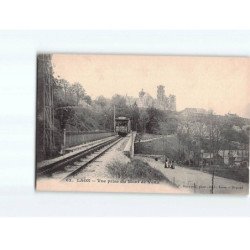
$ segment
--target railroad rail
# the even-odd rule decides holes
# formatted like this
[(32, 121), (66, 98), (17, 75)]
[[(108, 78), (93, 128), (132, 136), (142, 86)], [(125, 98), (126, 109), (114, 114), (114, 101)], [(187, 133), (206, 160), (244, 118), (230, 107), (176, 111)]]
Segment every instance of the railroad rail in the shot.
[[(48, 176), (52, 177), (51, 176), (55, 173), (59, 171), (65, 173), (64, 177), (60, 180), (65, 180), (70, 177), (74, 176), (77, 174), (89, 164), (98, 158), (122, 139), (124, 139), (118, 136), (109, 140), (93, 146), (93, 147), (87, 149), (65, 158), (53, 163), (47, 165), (37, 170), (36, 175), (37, 173), (37, 177)], [(72, 166), (68, 169), (67, 166)]]

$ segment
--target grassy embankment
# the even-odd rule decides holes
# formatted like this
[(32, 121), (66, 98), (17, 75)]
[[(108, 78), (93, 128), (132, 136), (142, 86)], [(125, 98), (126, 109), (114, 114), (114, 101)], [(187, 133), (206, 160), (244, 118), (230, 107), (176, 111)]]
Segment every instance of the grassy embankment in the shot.
[(147, 163), (137, 159), (135, 159), (128, 163), (124, 163), (117, 161), (112, 163), (107, 166), (108, 170), (112, 177), (120, 179), (126, 181), (139, 181), (145, 183), (165, 182), (170, 183), (168, 179), (159, 171), (158, 170), (153, 168)]
[[(161, 135), (142, 134), (144, 135), (139, 136), (142, 141), (135, 144), (135, 153), (138, 154), (160, 155), (164, 155), (164, 154), (171, 158), (173, 158), (177, 157), (178, 152), (179, 148), (178, 140), (176, 136), (177, 135), (169, 135), (162, 138), (162, 135)], [(153, 139), (155, 140), (143, 142), (143, 140), (147, 140), (149, 139)], [(158, 138), (156, 140), (153, 138)]]

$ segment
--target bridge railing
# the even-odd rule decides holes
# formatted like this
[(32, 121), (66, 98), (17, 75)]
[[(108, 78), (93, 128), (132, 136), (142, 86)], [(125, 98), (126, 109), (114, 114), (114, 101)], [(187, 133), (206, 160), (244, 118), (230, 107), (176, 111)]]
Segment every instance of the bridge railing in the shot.
[(65, 148), (67, 148), (75, 146), (92, 141), (93, 141), (105, 138), (111, 136), (115, 135), (115, 133), (114, 132), (106, 131), (66, 131), (65, 134)]
[(124, 154), (129, 157), (132, 158), (134, 157), (134, 146), (136, 134), (135, 130), (133, 133), (132, 131), (129, 135), (129, 139), (123, 151)]

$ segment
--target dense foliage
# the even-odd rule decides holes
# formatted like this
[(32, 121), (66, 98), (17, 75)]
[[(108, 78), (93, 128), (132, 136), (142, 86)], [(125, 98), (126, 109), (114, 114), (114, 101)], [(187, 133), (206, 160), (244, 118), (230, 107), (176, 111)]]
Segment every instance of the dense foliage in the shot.
[[(165, 111), (159, 110), (153, 107), (143, 108), (139, 108), (135, 102), (128, 104), (125, 96), (116, 94), (111, 98), (107, 98), (103, 96), (99, 96), (93, 100), (84, 89), (84, 83), (77, 82), (71, 83), (66, 80), (59, 77), (55, 77), (51, 68), (46, 73), (53, 81), (53, 101), (54, 125), (53, 129), (55, 133), (56, 149), (58, 151), (63, 130), (72, 131), (109, 130), (113, 130), (114, 122), (114, 111), (116, 117), (124, 116), (131, 119), (131, 129), (141, 133), (145, 133), (162, 135), (175, 134), (179, 140), (180, 148), (184, 148), (193, 153), (198, 155), (201, 150), (217, 152), (221, 149), (237, 149), (248, 143), (248, 135), (247, 126), (249, 126), (249, 120), (233, 115), (219, 116), (212, 113), (195, 115), (184, 116), (180, 113), (172, 111)], [(42, 131), (44, 126), (42, 105), (43, 99), (43, 80), (45, 72), (40, 71), (42, 67), (38, 66), (38, 104), (37, 121), (38, 140), (37, 142), (40, 146), (42, 142)]]

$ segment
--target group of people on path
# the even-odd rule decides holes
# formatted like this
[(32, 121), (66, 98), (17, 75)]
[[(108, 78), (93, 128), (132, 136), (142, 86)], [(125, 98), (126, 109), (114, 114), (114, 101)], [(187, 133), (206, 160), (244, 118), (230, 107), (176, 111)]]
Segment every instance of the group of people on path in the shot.
[[(166, 156), (165, 155), (164, 167), (167, 168), (175, 169), (174, 162), (173, 160), (169, 160), (171, 159), (169, 158)], [(155, 161), (158, 161), (158, 157), (155, 157)]]
[(174, 165), (174, 161), (172, 160), (169, 159), (171, 158), (165, 157), (165, 168), (169, 168), (174, 169), (175, 168)]

